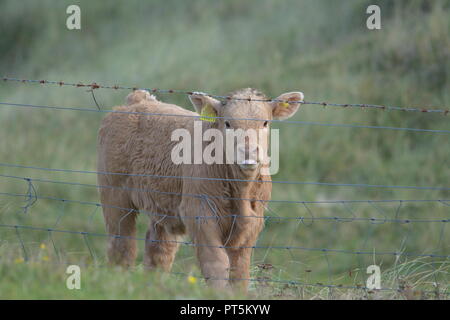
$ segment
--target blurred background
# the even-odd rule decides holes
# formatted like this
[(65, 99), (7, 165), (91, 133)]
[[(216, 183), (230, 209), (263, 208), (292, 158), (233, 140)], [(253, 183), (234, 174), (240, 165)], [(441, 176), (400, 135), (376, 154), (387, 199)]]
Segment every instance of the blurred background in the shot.
[[(222, 95), (239, 88), (254, 86), (273, 98), (286, 91), (302, 90), (307, 101), (379, 104), (392, 106), (449, 108), (450, 104), (449, 78), (450, 66), (450, 1), (389, 0), (319, 1), (306, 0), (150, 1), (22, 1), (2, 0), (0, 4), (0, 75), (20, 78), (201, 91)], [(252, 278), (300, 282), (314, 285), (252, 283), (250, 292), (257, 297), (265, 296), (287, 298), (371, 298), (367, 291), (324, 287), (320, 285), (365, 286), (367, 265), (378, 264), (382, 271), (382, 287), (406, 289), (402, 293), (389, 292), (390, 297), (417, 297), (418, 292), (406, 290), (448, 290), (448, 259), (415, 256), (423, 254), (449, 255), (449, 230), (443, 222), (404, 223), (383, 221), (387, 219), (449, 219), (449, 202), (395, 202), (386, 203), (308, 204), (271, 203), (267, 216), (305, 217), (301, 220), (268, 220), (257, 245), (337, 249), (354, 253), (291, 249), (255, 249)], [(405, 186), (449, 187), (449, 133), (440, 133), (276, 123), (274, 127), (280, 129), (280, 169), (274, 180)], [(0, 163), (77, 170), (96, 170), (96, 135), (103, 114), (72, 111), (23, 109), (2, 105), (0, 109)], [(0, 228), (0, 294), (2, 298), (69, 296), (68, 290), (55, 290), (64, 273), (54, 272), (59, 263), (84, 263), (91, 266), (105, 266), (106, 239), (43, 231)], [(95, 206), (40, 199), (27, 209), (27, 198), (0, 195), (0, 224), (16, 224), (47, 228), (105, 233), (101, 210)], [(146, 272), (112, 274), (102, 267), (90, 270), (91, 284), (79, 297), (129, 297), (140, 298), (215, 297), (200, 284), (168, 279), (161, 282)], [(440, 114), (329, 107), (304, 105), (293, 120), (327, 123), (449, 130), (449, 118)], [(449, 199), (449, 190), (430, 190), (274, 184), (273, 199), (302, 201), (415, 199), (426, 200)], [(84, 88), (0, 82), (0, 102), (84, 108), (97, 108), (91, 94)], [(99, 203), (97, 189), (89, 187), (33, 182), (37, 195)], [(0, 166), (0, 174), (90, 184), (96, 184), (96, 175), (41, 171)], [(174, 264), (174, 272), (199, 274), (192, 248), (183, 246)], [(98, 89), (94, 96), (103, 110), (124, 103), (127, 91)], [(31, 186), (24, 180), (0, 177), (0, 193), (27, 193)], [(75, 3), (81, 7), (81, 30), (67, 30), (66, 7)], [(372, 3), (381, 7), (381, 30), (368, 31), (366, 9)], [(158, 99), (192, 109), (186, 95), (160, 95)], [(139, 217), (139, 238), (144, 236), (148, 218)], [(141, 240), (138, 267), (143, 261)], [(398, 256), (382, 252), (412, 253)], [(370, 254), (353, 254), (358, 251), (374, 252)], [(377, 218), (376, 222), (356, 219)], [(340, 217), (348, 220), (318, 219)]]

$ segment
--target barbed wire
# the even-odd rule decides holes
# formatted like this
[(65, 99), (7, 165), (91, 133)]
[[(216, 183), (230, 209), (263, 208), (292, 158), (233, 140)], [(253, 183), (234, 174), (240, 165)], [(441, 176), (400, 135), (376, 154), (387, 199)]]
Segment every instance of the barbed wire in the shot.
[[(328, 106), (341, 107), (345, 108), (350, 107), (363, 109), (366, 108), (410, 112), (433, 113), (441, 113), (446, 116), (449, 113), (450, 109), (415, 108), (411, 107), (406, 108), (402, 107), (368, 104), (348, 104), (323, 102), (303, 101), (295, 101), (275, 99), (264, 99), (242, 98), (204, 93), (200, 93), (203, 95), (222, 100), (235, 100), (261, 102), (282, 102), (291, 104), (295, 104), (299, 103), (305, 105), (311, 105)], [(89, 83), (81, 83), (83, 82), (74, 83), (63, 81), (39, 80), (14, 78), (6, 76), (2, 78), (4, 82), (8, 81), (13, 82), (56, 85), (61, 86), (70, 86), (80, 88), (90, 88), (93, 90), (98, 89), (131, 90), (146, 90), (153, 93), (168, 94), (180, 94), (191, 95), (195, 93), (199, 94), (199, 92), (173, 89), (144, 88), (118, 85), (102, 85), (95, 82)]]
[(306, 121), (290, 120), (268, 119), (246, 118), (232, 118), (228, 117), (191, 115), (181, 114), (160, 113), (114, 110), (107, 110), (96, 108), (97, 109), (91, 108), (67, 107), (55, 106), (39, 105), (16, 103), (4, 102), (0, 102), (0, 106), (5, 106), (42, 109), (58, 110), (79, 111), (90, 112), (105, 113), (128, 114), (132, 114), (152, 116), (182, 117), (187, 118), (201, 119), (205, 118), (210, 119), (220, 119), (241, 120), (267, 122), (281, 122), (285, 124), (313, 125), (317, 126), (350, 128), (373, 129), (380, 129), (400, 131), (422, 132), (426, 133), (449, 134), (450, 130), (429, 129), (382, 126), (361, 125), (351, 124), (338, 124)]

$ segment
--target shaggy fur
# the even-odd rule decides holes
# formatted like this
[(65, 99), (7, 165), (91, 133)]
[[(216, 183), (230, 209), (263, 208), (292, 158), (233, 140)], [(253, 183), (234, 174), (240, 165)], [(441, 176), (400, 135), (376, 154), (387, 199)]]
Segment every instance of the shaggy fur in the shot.
[[(213, 286), (222, 288), (232, 284), (240, 284), (245, 291), (248, 281), (226, 281), (227, 278), (248, 279), (252, 248), (238, 248), (255, 246), (258, 235), (262, 229), (265, 202), (271, 198), (271, 178), (260, 174), (260, 170), (245, 170), (236, 164), (190, 164), (175, 165), (171, 159), (171, 150), (179, 141), (171, 141), (171, 134), (175, 129), (184, 128), (192, 132), (195, 118), (182, 116), (197, 116), (205, 105), (213, 106), (216, 115), (220, 117), (269, 119), (289, 117), (297, 111), (299, 104), (286, 104), (263, 102), (252, 102), (231, 100), (224, 104), (203, 94), (193, 94), (190, 98), (198, 113), (158, 101), (146, 92), (138, 90), (127, 96), (128, 105), (116, 107), (115, 111), (154, 113), (158, 115), (119, 113), (110, 113), (103, 119), (98, 136), (98, 171), (130, 174), (134, 175), (98, 174), (98, 185), (114, 188), (99, 188), (107, 230), (110, 235), (121, 235), (109, 239), (108, 256), (111, 263), (126, 266), (133, 265), (136, 255), (136, 218), (136, 212), (118, 208), (131, 208), (148, 214), (150, 220), (146, 238), (144, 264), (150, 268), (158, 267), (170, 271), (178, 246), (177, 242), (187, 233), (196, 245), (196, 253), (203, 275)], [(139, 175), (153, 175), (255, 180), (259, 182), (216, 181), (175, 178), (144, 177)], [(229, 120), (234, 128), (263, 128), (263, 121)], [(233, 93), (233, 97), (240, 97), (262, 99), (264, 95), (252, 89), (245, 89)], [(203, 122), (203, 130), (210, 128), (225, 130), (224, 119), (218, 119), (214, 122)], [(303, 101), (303, 94), (295, 92), (282, 95), (276, 99)], [(223, 197), (263, 200), (262, 201), (232, 200)], [(165, 114), (176, 114), (180, 117), (169, 116)], [(250, 216), (245, 219), (237, 216)]]

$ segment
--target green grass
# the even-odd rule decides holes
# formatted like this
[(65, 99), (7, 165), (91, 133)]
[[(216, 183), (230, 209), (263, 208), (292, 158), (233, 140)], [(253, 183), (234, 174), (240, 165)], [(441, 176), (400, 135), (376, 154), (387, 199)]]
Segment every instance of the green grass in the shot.
[[(101, 267), (93, 265), (81, 267), (80, 282), (80, 289), (68, 289), (66, 282), (69, 276), (66, 269), (66, 265), (37, 260), (25, 263), (19, 259), (12, 263), (0, 263), (0, 273), (2, 280), (0, 295), (1, 299), (150, 299), (154, 300), (163, 299), (350, 299), (354, 300), (371, 299), (449, 299), (441, 293), (443, 288), (434, 284), (434, 275), (445, 271), (436, 269), (435, 274), (423, 271), (429, 267), (419, 260), (397, 266), (383, 273), (382, 282), (397, 285), (398, 290), (381, 291), (339, 287), (327, 288), (318, 283), (307, 285), (301, 285), (271, 282), (251, 282), (248, 293), (244, 295), (238, 291), (228, 290), (217, 291), (205, 285), (204, 281), (194, 276), (162, 273), (157, 271), (148, 272), (141, 265), (130, 270), (108, 267)], [(428, 283), (430, 290), (424, 291), (416, 288)], [(270, 271), (265, 271), (265, 278), (271, 278), (275, 276)], [(44, 252), (41, 258), (46, 257), (45, 249), (40, 249)]]
[[(151, 1), (111, 1), (107, 2), (77, 1), (82, 11), (82, 31), (70, 31), (65, 28), (65, 8), (74, 1), (59, 1), (5, 1), (1, 3), (0, 72), (5, 75), (27, 78), (193, 90), (222, 94), (241, 87), (255, 87), (274, 97), (285, 91), (302, 90), (307, 100), (349, 103), (368, 103), (404, 106), (450, 107), (449, 83), (450, 61), (450, 1), (376, 1), (382, 7), (382, 31), (367, 31), (365, 9), (372, 1), (274, 1)], [(421, 186), (449, 186), (449, 135), (373, 129), (356, 129), (305, 125), (277, 124), (280, 129), (280, 172), (272, 178), (279, 180)], [(210, 291), (199, 281), (193, 288), (184, 277), (148, 273), (140, 269), (127, 272), (105, 268), (106, 238), (88, 237), (89, 249), (83, 236), (41, 231), (19, 230), (31, 263), (19, 263), (24, 254), (14, 229), (0, 228), (0, 297), (5, 298), (215, 298), (223, 295)], [(381, 265), (384, 287), (435, 291), (435, 281), (441, 290), (448, 290), (448, 260), (400, 256), (399, 260), (391, 255), (360, 255), (284, 249), (257, 249), (254, 256), (252, 277), (349, 286), (365, 285), (365, 268), (371, 264)], [(96, 135), (102, 115), (71, 111), (27, 110), (1, 106), (0, 111), (0, 162), (64, 169), (96, 170)], [(342, 222), (305, 219), (303, 223), (268, 221), (258, 243), (261, 247), (283, 245), (374, 252), (402, 252), (449, 255), (448, 227), (444, 223), (374, 224), (366, 221)], [(96, 207), (40, 199), (24, 213), (22, 207), (26, 202), (23, 198), (0, 196), (0, 223), (101, 233), (105, 233), (101, 212)], [(402, 203), (376, 204), (361, 203), (349, 206), (273, 204), (267, 214), (291, 217), (336, 217), (423, 219), (448, 219), (448, 206), (440, 203)], [(448, 130), (448, 118), (441, 115), (303, 106), (294, 120)], [(314, 201), (344, 199), (449, 199), (449, 191), (285, 185), (274, 185), (273, 199)], [(74, 107), (96, 108), (91, 95), (86, 89), (1, 82), (0, 101)], [(251, 286), (250, 297), (311, 298), (411, 298), (410, 293), (371, 296), (358, 290), (333, 289), (303, 286), (289, 289), (279, 284), (261, 285)], [(44, 183), (35, 183), (38, 195), (99, 203), (97, 189)], [(96, 184), (96, 175), (59, 173), (0, 167), (1, 174)], [(73, 293), (64, 288), (64, 268), (53, 263), (79, 263), (88, 264), (83, 290)], [(173, 272), (199, 274), (191, 247), (183, 247), (176, 259)], [(128, 91), (96, 90), (96, 97), (103, 109), (121, 104)], [(0, 178), (0, 192), (27, 192), (26, 181)], [(182, 95), (159, 95), (159, 99), (191, 108), (188, 98)], [(146, 216), (139, 217), (139, 237), (143, 237), (147, 223)], [(273, 265), (271, 270), (261, 270), (262, 263)], [(49, 250), (44, 261), (41, 243)], [(138, 262), (142, 262), (142, 240)], [(435, 298), (427, 294), (421, 298)]]
[[(21, 263), (13, 265), (2, 265), (0, 271), (2, 277), (2, 298), (15, 299), (174, 299), (223, 298), (230, 297), (242, 299), (243, 295), (227, 293), (218, 293), (211, 289), (206, 287), (197, 280), (193, 284), (185, 278), (177, 278), (176, 276), (158, 273), (148, 273), (140, 268), (130, 271), (111, 268), (82, 268), (81, 275), (81, 286), (80, 290), (75, 289), (69, 290), (66, 285), (67, 276), (66, 267), (39, 263), (31, 263), (27, 265)], [(8, 293), (7, 297), (3, 295), (4, 291)]]

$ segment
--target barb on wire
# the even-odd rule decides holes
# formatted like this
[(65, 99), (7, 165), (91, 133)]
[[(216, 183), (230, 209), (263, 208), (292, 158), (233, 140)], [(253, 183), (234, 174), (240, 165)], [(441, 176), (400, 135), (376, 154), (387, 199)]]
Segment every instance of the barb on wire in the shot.
[[(341, 103), (317, 102), (309, 101), (294, 101), (275, 99), (264, 99), (240, 98), (229, 96), (210, 94), (201, 92), (203, 95), (223, 100), (237, 100), (244, 101), (267, 102), (282, 102), (291, 104), (314, 105), (325, 107), (329, 106), (347, 108), (349, 107), (363, 109), (375, 109), (391, 111), (416, 112), (425, 113), (440, 113), (446, 116), (449, 112), (449, 109), (437, 109), (425, 107), (421, 108), (413, 107), (403, 107), (369, 104), (361, 104), (349, 103), (345, 104)], [(21, 79), (4, 76), (3, 81), (26, 83), (33, 83), (55, 85), (61, 86), (84, 87), (89, 87), (93, 89), (97, 89), (132, 90), (146, 90), (153, 93), (168, 94), (180, 94), (191, 95), (199, 92), (193, 91), (180, 90), (172, 89), (142, 88), (136, 87), (113, 85), (102, 85), (95, 83), (87, 84), (79, 82), (75, 83), (60, 81), (39, 80), (27, 79)]]

